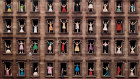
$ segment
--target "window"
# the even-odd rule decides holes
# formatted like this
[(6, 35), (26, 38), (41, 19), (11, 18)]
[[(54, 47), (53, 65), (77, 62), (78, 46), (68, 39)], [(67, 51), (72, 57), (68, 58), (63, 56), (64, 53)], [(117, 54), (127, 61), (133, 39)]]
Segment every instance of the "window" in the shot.
[(75, 19), (74, 22), (74, 33), (80, 33), (81, 31), (81, 20), (79, 19)]
[(54, 20), (52, 19), (47, 19), (47, 29), (48, 33), (54, 33)]
[(110, 24), (109, 19), (103, 19), (102, 22), (102, 34), (106, 34), (110, 33), (110, 29), (109, 24), (109, 22)]
[(38, 0), (33, 0), (32, 5), (32, 11), (35, 12), (39, 12), (39, 4)]
[(80, 4), (81, 6), (80, 0), (74, 0), (74, 12), (80, 12)]
[(103, 8), (102, 12), (109, 12), (109, 1), (108, 0), (104, 0), (103, 3)]
[(130, 48), (129, 46), (129, 54), (133, 55), (136, 54), (137, 54), (137, 44), (136, 40), (130, 40), (129, 42), (130, 46), (129, 44)]
[(34, 62), (32, 65), (32, 75), (35, 76), (39, 76), (39, 68), (38, 63)]
[(87, 64), (88, 68), (87, 73), (88, 71), (88, 76), (95, 76), (95, 64), (92, 62), (88, 62)]
[(88, 44), (87, 42), (88, 46), (88, 53), (91, 54), (96, 53), (94, 52), (95, 46), (95, 44), (94, 40), (90, 39), (92, 40), (88, 40)]
[(74, 76), (80, 76), (81, 74), (81, 66), (80, 62), (74, 62)]
[(53, 12), (54, 11), (53, 8), (53, 0), (47, 0), (47, 12)]
[(94, 10), (94, 0), (88, 0), (88, 12), (93, 12)]
[(25, 12), (25, 0), (19, 0), (18, 6), (19, 8), (19, 12)]
[(102, 49), (103, 47), (102, 53), (105, 54), (109, 54), (110, 53), (109, 50), (109, 42), (111, 41), (107, 40), (102, 40), (102, 45), (103, 45)]
[(4, 76), (12, 76), (12, 66), (11, 68), (12, 64), (9, 62), (4, 62)]
[(60, 48), (62, 54), (63, 54), (67, 53), (68, 49), (67, 51), (67, 45), (68, 41), (66, 40), (61, 40), (60, 42), (61, 46), (61, 50)]
[(123, 40), (116, 40), (116, 44), (115, 48), (116, 46), (115, 53), (116, 54), (123, 54)]
[(4, 49), (6, 54), (11, 54), (12, 52), (12, 41), (10, 40), (4, 40)]
[(48, 62), (47, 65), (47, 76), (54, 76), (54, 66), (52, 62)]
[(60, 19), (60, 21), (61, 31), (60, 29), (61, 33), (67, 33), (68, 27), (68, 23), (67, 19)]
[(18, 65), (18, 76), (25, 76), (25, 69), (24, 62), (19, 62)]
[(39, 33), (39, 23), (38, 19), (32, 19), (32, 33)]
[(123, 21), (121, 19), (117, 19), (119, 20), (116, 20), (116, 33), (118, 34), (122, 34), (123, 32)]
[(137, 62), (129, 62), (129, 77), (137, 77), (137, 73), (138, 75), (137, 70), (137, 65), (138, 67)]
[(12, 8), (11, 10), (12, 6), (11, 7), (12, 3), (11, 0), (6, 0), (5, 5), (5, 11), (8, 12), (12, 12)]
[(61, 63), (60, 66), (60, 74), (61, 78), (65, 78), (63, 77), (67, 76), (67, 63)]
[(74, 54), (77, 54), (81, 52), (81, 49), (80, 51), (81, 48), (81, 44), (80, 46), (81, 42), (80, 40), (74, 40)]
[(18, 22), (18, 32), (21, 33), (25, 33), (26, 32), (25, 25), (26, 25), (25, 22), (26, 24), (25, 19), (19, 19)]
[(131, 0), (130, 3), (130, 10), (128, 10), (132, 13), (136, 12), (136, 1), (135, 0)]
[(123, 4), (121, 0), (117, 0), (116, 3), (116, 12), (123, 12), (123, 5), (122, 7)]
[(123, 75), (124, 70), (123, 67), (123, 63), (121, 62), (117, 62), (116, 65), (117, 66), (116, 69), (116, 73), (117, 77), (122, 77)]
[(12, 33), (12, 23), (11, 19), (5, 19), (5, 28), (4, 32), (8, 33)]
[(38, 54), (39, 52), (39, 41), (37, 40), (32, 40), (31, 43), (32, 48), (31, 49), (33, 54)]
[(23, 40), (18, 40), (18, 53), (21, 54), (25, 53), (25, 41)]
[(67, 0), (61, 0), (61, 12), (67, 12)]
[(105, 77), (109, 77), (110, 75), (110, 66), (109, 62), (103, 62), (103, 64), (102, 68), (103, 66), (102, 71), (102, 76)]
[(54, 52), (54, 40), (47, 40), (47, 53), (49, 54), (53, 54)]
[(130, 27), (129, 33), (133, 34), (136, 33), (137, 33), (137, 20), (130, 20), (129, 23), (129, 29)]

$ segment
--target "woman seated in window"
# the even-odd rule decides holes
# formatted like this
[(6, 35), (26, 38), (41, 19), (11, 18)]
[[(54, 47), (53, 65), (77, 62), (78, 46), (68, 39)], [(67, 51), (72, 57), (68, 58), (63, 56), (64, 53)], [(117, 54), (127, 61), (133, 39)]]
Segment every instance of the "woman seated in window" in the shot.
[(34, 12), (38, 12), (39, 11), (38, 6), (38, 5), (33, 4), (34, 10)]
[(5, 42), (5, 46), (6, 52), (7, 54), (11, 53), (11, 46), (10, 41), (8, 45), (8, 42)]
[(105, 33), (108, 32), (108, 25), (109, 21), (103, 21), (103, 30)]
[(6, 3), (7, 8), (7, 12), (11, 12), (11, 4), (9, 3), (10, 4)]
[(107, 3), (104, 2), (103, 8), (103, 12), (108, 12), (108, 3), (106, 2)]
[(122, 21), (117, 21), (117, 33), (123, 32), (122, 31)]
[(48, 71), (47, 72), (48, 75), (53, 76), (52, 73), (53, 75), (53, 68), (49, 63), (49, 66), (47, 68)]
[(122, 12), (122, 7), (120, 3), (119, 2), (116, 8), (118, 9), (115, 11), (119, 12)]
[(135, 28), (137, 21), (130, 21), (130, 31), (131, 33), (135, 33), (135, 31), (136, 33)]
[(131, 5), (130, 3), (130, 12), (135, 12), (135, 6), (133, 2)]
[(94, 1), (90, 0), (88, 2), (88, 8), (89, 12), (92, 12), (93, 10), (93, 2)]

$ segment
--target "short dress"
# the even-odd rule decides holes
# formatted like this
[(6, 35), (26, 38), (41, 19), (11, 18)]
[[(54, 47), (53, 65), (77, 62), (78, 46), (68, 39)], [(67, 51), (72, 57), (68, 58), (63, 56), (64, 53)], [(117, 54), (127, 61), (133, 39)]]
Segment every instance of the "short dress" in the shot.
[(64, 51), (64, 44), (62, 42), (62, 45), (61, 50)]
[(90, 69), (89, 71), (89, 75), (93, 75), (92, 71)]
[(48, 43), (49, 47), (48, 45), (48, 50), (51, 51), (52, 49), (52, 44), (54, 43)]
[(6, 11), (11, 12), (11, 6), (7, 6), (8, 10)]
[(107, 28), (107, 24), (104, 24), (103, 31), (107, 31), (108, 29)]
[(92, 51), (93, 51), (93, 48), (91, 43), (89, 46), (89, 50)]
[(66, 12), (66, 6), (62, 6), (62, 12)]
[(76, 65), (75, 70), (77, 72), (81, 71), (80, 70), (78, 66), (79, 65)]
[(24, 6), (20, 6), (21, 13), (22, 12), (24, 11)]
[(48, 67), (48, 74), (52, 74), (52, 68), (54, 67)]
[(6, 48), (6, 53), (11, 53), (11, 52), (10, 48)]
[(88, 8), (91, 9), (93, 8), (93, 4), (91, 3), (89, 3)]
[(6, 70), (6, 76), (9, 76), (9, 70)]
[(20, 75), (23, 76), (24, 74), (24, 70), (20, 70)]
[(119, 24), (117, 24), (117, 31), (121, 31), (122, 30), (122, 26), (121, 23)]
[(66, 28), (66, 26), (64, 22), (62, 28), (63, 29), (65, 30)]
[(50, 24), (49, 29), (49, 31), (53, 31), (53, 27), (52, 24)]
[(130, 24), (132, 25), (130, 25), (130, 30), (135, 30), (135, 25)]
[(80, 50), (78, 45), (80, 44), (76, 44), (75, 49), (76, 52), (79, 52)]
[(33, 50), (37, 50), (38, 48), (37, 44), (34, 44), (33, 46)]
[(23, 44), (20, 44), (19, 48), (20, 50), (24, 50), (24, 48)]

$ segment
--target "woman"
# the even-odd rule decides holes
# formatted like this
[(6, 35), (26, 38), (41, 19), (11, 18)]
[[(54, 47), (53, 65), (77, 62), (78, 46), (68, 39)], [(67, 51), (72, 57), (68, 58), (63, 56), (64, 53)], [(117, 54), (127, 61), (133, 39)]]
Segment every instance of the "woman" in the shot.
[(108, 4), (106, 3), (104, 3), (103, 8), (103, 12), (108, 12), (108, 8), (107, 10)]
[(134, 72), (135, 68), (134, 66), (134, 68), (130, 68), (130, 76), (135, 76)]
[(137, 22), (138, 21), (133, 22), (135, 21), (131, 21), (130, 24), (130, 31), (131, 33), (135, 33), (135, 25)]
[(48, 71), (48, 75), (52, 76), (52, 71), (53, 67), (50, 65), (47, 67)]
[(80, 11), (80, 4), (79, 3), (75, 3), (75, 11)]
[(105, 22), (103, 20), (103, 31), (106, 32), (108, 31), (108, 25), (109, 21)]
[(34, 70), (33, 76), (38, 76), (38, 68), (37, 66)]
[(122, 30), (122, 21), (118, 21), (117, 26), (117, 32), (121, 32)]
[(11, 12), (11, 5), (6, 3), (7, 8), (7, 12)]
[(24, 31), (24, 29), (25, 23), (21, 25), (19, 21), (20, 31), (19, 32), (23, 33)]
[(131, 4), (130, 7), (130, 12), (135, 12), (135, 8), (134, 4)]
[(80, 23), (77, 21), (75, 24), (75, 28), (76, 32), (79, 32), (80, 27)]
[(93, 45), (90, 41), (89, 46), (89, 51), (87, 52), (92, 53), (93, 53)]
[(48, 49), (49, 53), (53, 53), (52, 51), (53, 47), (52, 49), (53, 42), (49, 42), (48, 40)]
[(6, 65), (5, 68), (5, 74), (6, 76), (10, 76), (10, 71), (11, 69), (10, 68), (6, 68)]
[(61, 19), (62, 27), (61, 25), (63, 32), (66, 32), (66, 25), (67, 21), (62, 21)]
[(33, 32), (36, 33), (38, 32), (38, 26), (37, 25), (33, 25)]
[(52, 10), (53, 5), (52, 4), (48, 4), (49, 10), (48, 8), (48, 12), (53, 12), (53, 8)]
[(19, 53), (24, 53), (24, 45), (23, 41), (20, 41), (19, 44)]
[(20, 72), (20, 76), (24, 76), (24, 69), (23, 68), (19, 68)]
[(106, 53), (104, 54), (108, 53), (108, 45), (110, 44), (105, 41), (103, 44), (103, 53)]
[(93, 4), (92, 0), (89, 0), (88, 4), (88, 8), (89, 12), (92, 12), (93, 8)]
[(116, 54), (117, 53), (118, 54), (122, 54), (122, 48), (121, 50), (122, 46), (118, 45), (117, 50)]
[(131, 46), (131, 48), (129, 49), (131, 49), (130, 53), (133, 54), (135, 54), (135, 50), (136, 46), (135, 47)]
[(75, 68), (75, 69), (76, 74), (74, 75), (79, 75), (80, 69), (79, 70), (79, 65), (77, 64)]
[(24, 5), (22, 3), (20, 6), (20, 11), (23, 12), (24, 12)]
[(65, 50), (65, 48), (66, 42), (61, 42), (61, 51), (62, 53), (66, 53)]
[(75, 51), (74, 49), (75, 53), (79, 53), (80, 51), (79, 44), (81, 43), (76, 42), (75, 45)]
[(9, 34), (11, 31), (11, 26), (6, 24), (6, 29)]
[(49, 32), (53, 32), (53, 25), (51, 20), (49, 23), (48, 21), (49, 27)]
[(121, 6), (122, 8), (121, 4), (118, 4), (117, 7), (117, 12), (121, 12)]
[(37, 42), (34, 42), (33, 45), (33, 53), (37, 53), (38, 51), (38, 46)]
[(7, 45), (5, 41), (6, 52), (7, 54), (11, 53), (11, 45)]
[(109, 76), (109, 67), (107, 65), (105, 69), (104, 67), (102, 68), (106, 70), (106, 74), (105, 72), (104, 76)]
[(62, 7), (62, 12), (66, 12), (66, 4), (63, 4)]
[(117, 75), (120, 75), (121, 73), (121, 69), (118, 65), (117, 70)]
[(89, 71), (89, 75), (93, 75), (93, 71), (94, 71), (90, 66)]
[(90, 33), (93, 32), (93, 23), (90, 22), (88, 25), (89, 25), (89, 31)]

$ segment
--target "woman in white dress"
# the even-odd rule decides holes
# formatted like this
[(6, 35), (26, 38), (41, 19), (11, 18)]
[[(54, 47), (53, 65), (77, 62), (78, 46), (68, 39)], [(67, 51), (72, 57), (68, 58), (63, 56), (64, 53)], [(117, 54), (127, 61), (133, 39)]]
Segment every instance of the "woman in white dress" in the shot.
[(104, 3), (103, 8), (103, 12), (108, 12), (107, 6), (108, 8), (108, 3)]
[(33, 32), (36, 33), (38, 32), (38, 26), (37, 25), (33, 25)]
[(133, 54), (135, 54), (135, 49), (136, 45), (135, 47), (131, 46), (131, 48), (129, 49), (131, 49), (130, 53)]
[(52, 10), (53, 5), (52, 4), (48, 4), (49, 9), (48, 10), (49, 12), (53, 12), (53, 8)]
[(116, 54), (117, 53), (118, 54), (122, 54), (122, 50), (121, 52), (122, 48), (121, 50), (122, 46), (118, 45), (117, 50)]
[(89, 31), (90, 33), (93, 32), (93, 23), (90, 22), (88, 25), (89, 25)]
[(24, 32), (24, 30), (25, 22), (22, 26), (19, 21), (20, 31), (18, 32)]
[(38, 76), (38, 68), (37, 66), (34, 70), (33, 76)]
[(107, 26), (109, 22), (110, 21), (104, 22), (103, 20), (103, 31), (106, 32), (108, 31), (108, 27)]
[(91, 0), (89, 0), (88, 5), (88, 9), (91, 13), (93, 9), (93, 1)]
[(78, 33), (80, 28), (79, 24), (81, 24), (77, 21), (75, 24), (76, 33), (77, 31)]
[(7, 45), (5, 41), (5, 43), (6, 53), (11, 53), (11, 45)]
[(134, 76), (135, 74), (134, 75), (135, 66), (134, 68), (130, 68), (130, 76)]

